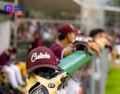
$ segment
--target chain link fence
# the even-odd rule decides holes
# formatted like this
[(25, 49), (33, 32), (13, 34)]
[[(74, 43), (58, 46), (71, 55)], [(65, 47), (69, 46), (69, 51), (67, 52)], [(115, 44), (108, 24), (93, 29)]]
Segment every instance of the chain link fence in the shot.
[[(99, 57), (95, 55), (93, 56), (91, 61), (86, 65), (83, 66), (80, 70), (76, 72), (74, 78), (76, 79), (80, 79), (79, 82), (80, 84), (81, 82), (81, 86), (83, 90), (83, 94), (105, 94), (106, 82), (109, 71), (110, 58), (110, 54), (108, 49), (103, 49), (102, 52), (101, 57)], [(88, 69), (91, 70), (91, 73), (86, 73), (86, 72)]]

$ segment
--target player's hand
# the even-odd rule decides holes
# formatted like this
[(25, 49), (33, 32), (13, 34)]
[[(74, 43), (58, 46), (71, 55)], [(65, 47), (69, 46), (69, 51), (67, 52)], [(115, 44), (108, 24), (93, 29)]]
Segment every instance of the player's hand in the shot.
[(99, 38), (101, 39), (96, 39), (95, 42), (101, 47), (99, 48), (104, 48), (106, 45), (109, 46), (112, 44), (105, 38)]
[(94, 51), (100, 56), (101, 54), (99, 45), (95, 42), (88, 42), (89, 47)]

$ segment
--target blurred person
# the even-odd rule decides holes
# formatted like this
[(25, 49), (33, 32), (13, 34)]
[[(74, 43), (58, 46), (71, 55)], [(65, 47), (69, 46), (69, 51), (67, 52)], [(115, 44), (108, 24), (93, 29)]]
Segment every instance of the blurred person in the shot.
[(50, 25), (51, 24), (46, 24), (45, 27), (43, 34), (43, 40), (47, 42), (52, 42), (53, 40), (54, 34), (52, 33), (53, 31)]
[(42, 38), (43, 38), (43, 34), (45, 30), (46, 26), (45, 22), (44, 24), (42, 24), (39, 30), (39, 32)]
[(91, 30), (90, 35), (92, 37), (95, 39), (102, 38), (106, 38), (106, 34), (104, 30), (98, 28), (96, 29)]
[(102, 29), (96, 28), (98, 29), (95, 29), (91, 30), (90, 34), (90, 38), (91, 36), (97, 44), (102, 48), (104, 48), (106, 46), (110, 46), (111, 45), (110, 41), (111, 39), (109, 35)]
[(48, 24), (48, 31), (50, 32), (51, 36), (51, 41), (54, 41), (56, 39), (57, 35), (57, 29), (53, 23), (49, 23), (51, 24)]
[(18, 88), (19, 84), (22, 86), (24, 85), (24, 82), (22, 78), (21, 73), (19, 69), (16, 65), (10, 63), (9, 61), (11, 56), (15, 54), (17, 52), (16, 48), (12, 47), (8, 49), (3, 52), (0, 56), (0, 65), (2, 66), (2, 70), (4, 70), (7, 74), (11, 84), (13, 88)]
[(117, 31), (115, 38), (115, 48), (114, 53), (113, 56), (114, 54), (115, 63), (120, 64), (120, 33), (118, 32)]
[[(94, 41), (98, 44), (101, 49), (106, 48), (106, 47), (110, 49), (110, 51), (112, 47), (111, 42), (112, 38), (108, 33), (107, 34), (105, 30), (98, 28), (91, 30), (90, 35), (92, 38), (93, 36)], [(96, 87), (97, 90), (96, 93), (99, 92), (100, 92), (100, 83), (101, 85), (100, 80), (102, 76), (102, 68), (104, 67), (101, 67), (101, 63), (102, 63), (104, 62), (100, 62), (100, 59), (102, 58), (96, 57), (95, 64), (96, 68), (94, 73), (93, 74), (93, 78), (95, 79), (96, 83), (95, 87)], [(112, 59), (110, 58), (112, 57), (108, 57), (112, 54), (110, 53), (109, 52), (106, 56), (106, 58)], [(106, 61), (105, 63), (107, 63)]]
[(44, 42), (39, 34), (38, 30), (37, 32), (36, 30), (33, 35), (33, 37), (34, 41), (29, 45), (29, 51), (27, 52), (29, 52), (33, 49), (40, 46), (45, 46)]
[(38, 31), (39, 33), (41, 26), (41, 25), (38, 21), (36, 24), (36, 31)]
[(28, 23), (21, 23), (18, 27), (18, 38), (25, 39), (31, 38), (31, 36), (29, 32), (29, 28)]
[(16, 58), (16, 54), (15, 54), (11, 56), (9, 61), (10, 61), (11, 64), (15, 64), (17, 67), (18, 65), (18, 67), (20, 70), (23, 78), (27, 77), (26, 76), (26, 63), (21, 61), (18, 61), (17, 56)]
[(109, 52), (108, 56), (110, 63), (113, 58), (114, 58), (114, 54), (115, 50), (111, 43), (112, 43), (113, 39), (113, 38), (109, 33), (102, 29), (99, 28), (91, 30), (90, 35), (92, 38), (93, 36), (94, 41), (98, 44), (101, 49), (105, 48), (109, 48)]
[(30, 23), (29, 30), (29, 32), (31, 36), (32, 37), (35, 32), (37, 28), (37, 24), (35, 22), (31, 22), (33, 23)]
[(101, 49), (105, 48), (109, 48), (109, 53), (108, 56), (110, 62), (111, 60), (111, 54), (113, 54), (113, 47), (111, 43), (111, 42), (113, 39), (113, 37), (112, 36), (108, 34), (109, 33), (104, 30), (99, 28), (91, 30), (90, 35), (92, 38), (93, 36), (94, 41), (98, 44)]
[(75, 38), (75, 32), (77, 32), (77, 30), (73, 25), (69, 24), (62, 24), (64, 25), (60, 25), (58, 28), (58, 41), (55, 42), (55, 44), (54, 42), (50, 48), (51, 48), (51, 49), (58, 58), (61, 59), (62, 57), (61, 57), (63, 54), (63, 58), (64, 57), (69, 55), (73, 53), (73, 49), (71, 48), (65, 50), (67, 51), (64, 51), (64, 47), (65, 48), (73, 43), (73, 42)]
[(50, 45), (53, 41), (54, 40), (54, 36), (55, 32), (53, 31), (56, 29), (49, 24), (46, 24), (46, 23), (42, 25), (41, 26), (39, 30), (39, 32), (41, 36), (44, 41), (46, 46), (49, 47)]

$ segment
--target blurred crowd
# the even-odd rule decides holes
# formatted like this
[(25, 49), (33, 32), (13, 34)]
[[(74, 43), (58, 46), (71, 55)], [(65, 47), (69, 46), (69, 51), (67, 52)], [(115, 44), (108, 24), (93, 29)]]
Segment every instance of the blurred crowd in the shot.
[(46, 24), (48, 23), (42, 24), (38, 23), (40, 22), (36, 23), (35, 22), (29, 23), (30, 22), (26, 23), (22, 23), (18, 24), (18, 30), (17, 28), (18, 32), (17, 30), (18, 35), (17, 33), (18, 36), (17, 37), (21, 39), (33, 39), (34, 34), (37, 32), (39, 33), (41, 38), (45, 41), (52, 42), (56, 39), (57, 31), (57, 24), (51, 24), (53, 23)]
[[(40, 46), (46, 46), (50, 48), (59, 59), (61, 59), (73, 53), (77, 50), (83, 50), (86, 48), (84, 47), (89, 47), (93, 50), (97, 52), (98, 56), (101, 56), (101, 54), (100, 50), (107, 47), (108, 48), (111, 50), (109, 51), (119, 65), (120, 63), (120, 34), (118, 34), (110, 35), (106, 30), (99, 28), (98, 28), (91, 30), (89, 36), (87, 36), (81, 31), (77, 28), (71, 24), (68, 23), (60, 25), (51, 23), (43, 23), (45, 24), (38, 23), (32, 22), (34, 23), (25, 22), (27, 23), (19, 23), (17, 26), (17, 38), (20, 39), (27, 40), (25, 39), (31, 40), (32, 38), (32, 42), (29, 45), (28, 49), (28, 53), (33, 49)], [(0, 55), (0, 94), (16, 94), (16, 92), (19, 94), (23, 94), (23, 90), (26, 85), (25, 81), (26, 73), (26, 63), (24, 62), (19, 61), (19, 60), (20, 59), (16, 58), (17, 48), (15, 47), (11, 47), (7, 49), (2, 53)], [(88, 75), (91, 75), (91, 72), (89, 68), (86, 69)], [(69, 94), (74, 94), (72, 93), (66, 93)], [(78, 48), (78, 45), (82, 45), (80, 46)], [(114, 43), (115, 47), (113, 45)], [(113, 49), (116, 48), (116, 50)]]

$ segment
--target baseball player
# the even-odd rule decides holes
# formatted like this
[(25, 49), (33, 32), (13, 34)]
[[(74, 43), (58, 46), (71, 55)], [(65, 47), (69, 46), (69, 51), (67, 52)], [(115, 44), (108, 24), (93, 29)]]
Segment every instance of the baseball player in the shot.
[[(74, 46), (74, 41), (76, 37), (76, 33), (78, 36), (78, 29), (76, 28), (71, 24), (65, 23), (67, 24), (63, 24), (58, 27), (58, 40), (52, 44), (52, 46), (50, 48), (59, 59), (61, 59), (67, 56), (72, 54), (74, 51), (73, 52)], [(94, 42), (87, 42), (79, 41), (79, 43), (82, 43), (89, 45), (87, 46), (89, 47), (95, 51), (99, 54), (100, 54), (99, 48), (97, 44)], [(88, 39), (82, 36), (79, 37), (82, 37), (82, 40), (85, 39), (83, 40)], [(82, 45), (84, 44), (80, 44)], [(76, 46), (76, 43), (75, 44)]]

